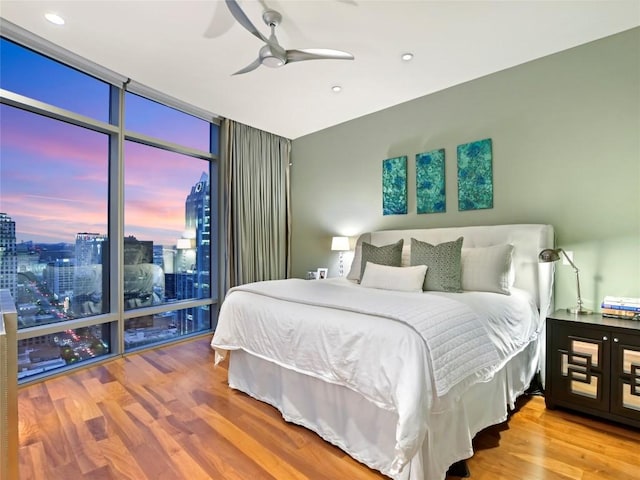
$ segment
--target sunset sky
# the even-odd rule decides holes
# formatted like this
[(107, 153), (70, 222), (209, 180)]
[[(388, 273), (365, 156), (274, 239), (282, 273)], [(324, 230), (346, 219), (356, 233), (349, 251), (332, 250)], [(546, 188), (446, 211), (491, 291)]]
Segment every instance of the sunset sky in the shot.
[[(3, 104), (0, 108), (0, 212), (8, 214), (16, 223), (17, 241), (74, 243), (77, 232), (107, 233), (108, 185), (108, 139), (107, 135), (37, 115)], [(184, 230), (185, 199), (204, 171), (208, 174), (208, 162), (127, 141), (125, 145), (125, 235), (133, 235), (140, 240), (152, 240), (155, 244), (174, 245)], [(0, 54), (0, 87), (102, 121), (108, 121), (108, 85), (70, 69), (2, 40)], [(209, 149), (209, 123), (131, 94), (126, 94), (127, 116), (124, 123), (127, 129), (205, 151)]]

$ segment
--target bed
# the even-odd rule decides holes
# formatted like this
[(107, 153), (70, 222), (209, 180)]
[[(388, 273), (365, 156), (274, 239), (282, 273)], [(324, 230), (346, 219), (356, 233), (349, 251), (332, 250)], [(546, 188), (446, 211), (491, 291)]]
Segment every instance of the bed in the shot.
[(554, 246), (554, 231), (549, 224), (508, 225), (377, 231), (360, 234), (349, 274), (344, 278), (317, 280), (293, 279), (254, 283), (230, 289), (221, 307), (218, 324), (211, 343), (218, 363), (230, 352), (228, 385), (279, 409), (284, 419), (310, 429), (357, 460), (395, 480), (443, 480), (450, 465), (473, 456), (472, 439), (482, 429), (505, 420), (517, 397), (524, 392), (541, 365), (544, 323), (551, 299), (551, 272), (537, 260), (540, 250)]

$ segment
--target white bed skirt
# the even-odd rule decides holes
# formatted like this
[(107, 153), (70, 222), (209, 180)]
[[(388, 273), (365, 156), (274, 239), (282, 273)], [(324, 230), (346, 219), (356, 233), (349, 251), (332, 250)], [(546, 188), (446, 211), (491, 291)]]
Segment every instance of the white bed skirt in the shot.
[[(357, 393), (343, 386), (329, 383), (279, 366), (240, 350), (231, 352), (229, 371), (229, 386), (277, 408), (285, 420), (308, 428), (364, 464), (389, 476), (388, 470), (394, 457), (395, 435), (398, 417), (395, 412), (381, 409)], [(525, 391), (535, 372), (538, 361), (538, 342), (533, 342), (517, 355), (489, 382), (474, 385), (449, 411), (429, 416), (427, 434), (421, 450), (399, 474), (392, 477), (396, 480), (443, 480), (450, 465), (473, 455), (472, 439), (481, 429), (506, 421), (508, 408), (513, 408), (516, 398)]]

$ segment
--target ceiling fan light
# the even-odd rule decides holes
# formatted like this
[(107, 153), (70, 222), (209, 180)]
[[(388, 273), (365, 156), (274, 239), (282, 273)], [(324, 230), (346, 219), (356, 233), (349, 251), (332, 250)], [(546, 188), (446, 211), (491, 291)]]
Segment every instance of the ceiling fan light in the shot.
[(267, 67), (273, 68), (277, 68), (283, 66), (286, 62), (286, 58), (283, 50), (282, 53), (278, 51), (277, 46), (272, 47), (268, 44), (260, 48), (259, 56), (261, 64)]
[(281, 59), (275, 56), (264, 56), (261, 61), (264, 66), (272, 68), (277, 68), (283, 66), (285, 62)]

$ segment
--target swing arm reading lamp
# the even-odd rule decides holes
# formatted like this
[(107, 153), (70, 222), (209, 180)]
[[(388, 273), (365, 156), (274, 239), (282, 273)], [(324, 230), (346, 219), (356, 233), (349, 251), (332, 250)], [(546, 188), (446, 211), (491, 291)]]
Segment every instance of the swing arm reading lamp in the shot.
[(539, 262), (543, 263), (559, 261), (561, 252), (574, 270), (576, 276), (577, 296), (577, 308), (567, 308), (567, 312), (580, 315), (582, 315), (594, 313), (590, 310), (583, 308), (583, 303), (581, 297), (579, 274), (579, 270), (565, 251), (561, 247), (556, 249), (545, 249), (540, 252), (539, 257)]

